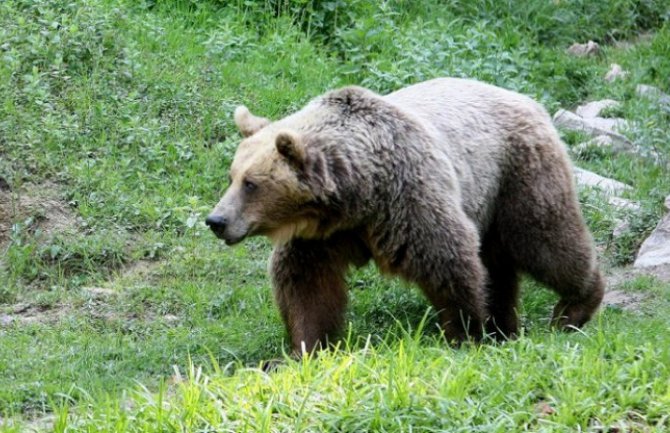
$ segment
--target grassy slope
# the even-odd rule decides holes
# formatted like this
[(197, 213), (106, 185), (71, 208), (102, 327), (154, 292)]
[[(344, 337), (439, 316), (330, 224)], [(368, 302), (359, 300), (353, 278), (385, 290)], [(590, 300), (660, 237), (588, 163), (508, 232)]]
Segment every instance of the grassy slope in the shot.
[[(616, 1), (601, 7), (589, 2), (479, 2), (453, 2), (451, 9), (429, 3), (390, 3), (379, 6), (353, 0), (333, 14), (318, 3), (312, 18), (273, 17), (266, 4), (254, 6), (161, 2), (150, 8), (143, 4), (97, 0), (62, 2), (10, 0), (0, 4), (0, 40), (4, 41), (0, 66), (0, 174), (18, 191), (33, 184), (54, 184), (81, 220), (76, 230), (60, 233), (46, 243), (30, 230), (30, 221), (17, 220), (12, 242), (0, 264), (0, 313), (11, 313), (19, 303), (59, 318), (0, 327), (0, 415), (27, 419), (54, 410), (60, 418), (57, 431), (202, 431), (287, 430), (326, 431), (434, 429), (497, 431), (526, 430), (569, 431), (597, 424), (669, 427), (670, 389), (667, 287), (643, 278), (625, 288), (650, 294), (641, 314), (608, 309), (580, 335), (549, 333), (545, 323), (554, 297), (528, 282), (523, 313), (530, 334), (515, 343), (450, 350), (439, 340), (431, 320), (419, 331), (427, 306), (418, 294), (397, 282), (380, 280), (372, 268), (354, 272), (348, 349), (297, 365), (292, 363), (271, 376), (241, 368), (282, 355), (285, 335), (272, 303), (265, 268), (269, 247), (260, 239), (231, 250), (217, 243), (200, 222), (225, 185), (226, 169), (238, 139), (230, 118), (234, 105), (243, 102), (261, 114), (278, 118), (328, 88), (357, 82), (382, 92), (438, 75), (472, 76), (533, 95), (553, 109), (593, 98), (608, 97), (623, 100), (622, 114), (644, 126), (629, 133), (635, 143), (664, 155), (660, 163), (639, 156), (583, 155), (580, 164), (631, 184), (644, 211), (627, 217), (633, 229), (622, 241), (609, 239), (616, 213), (590, 194), (584, 210), (608, 263), (627, 262), (643, 235), (653, 227), (670, 186), (667, 165), (668, 116), (633, 95), (636, 83), (649, 83), (668, 91), (670, 33), (667, 2)], [(607, 47), (597, 59), (572, 59), (562, 52), (573, 40), (629, 38), (646, 29), (655, 31), (650, 41), (627, 50)], [(612, 61), (632, 72), (626, 81), (606, 86), (601, 79)], [(173, 364), (184, 374), (190, 360), (208, 370), (212, 377), (174, 378)], [(98, 286), (112, 290), (102, 298), (86, 288)], [(161, 392), (136, 391), (136, 381)], [(5, 425), (0, 431), (19, 431), (24, 427)]]

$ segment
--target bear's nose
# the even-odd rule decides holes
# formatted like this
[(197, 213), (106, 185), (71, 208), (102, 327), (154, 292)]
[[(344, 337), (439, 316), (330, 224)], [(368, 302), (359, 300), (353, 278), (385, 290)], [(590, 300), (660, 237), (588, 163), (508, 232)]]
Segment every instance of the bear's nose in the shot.
[(207, 226), (208, 226), (213, 230), (221, 231), (221, 230), (225, 229), (227, 222), (226, 218), (225, 218), (221, 216), (211, 215), (206, 218), (205, 222)]

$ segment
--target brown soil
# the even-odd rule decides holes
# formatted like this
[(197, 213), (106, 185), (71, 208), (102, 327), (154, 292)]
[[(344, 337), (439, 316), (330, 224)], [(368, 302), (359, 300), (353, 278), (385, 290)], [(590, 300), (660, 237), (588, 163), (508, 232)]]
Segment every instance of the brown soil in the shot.
[(70, 305), (61, 305), (45, 306), (26, 304), (17, 304), (7, 313), (0, 313), (0, 328), (10, 326), (16, 324), (26, 326), (36, 324), (54, 324), (59, 322), (72, 311)]
[(12, 190), (7, 182), (0, 182), (0, 251), (4, 250), (10, 241), (13, 225), (17, 223), (28, 223), (27, 229), (33, 232), (38, 232), (42, 235), (47, 237), (59, 232), (70, 230), (75, 228), (77, 224), (77, 219), (66, 202), (59, 198), (61, 194), (56, 186), (52, 184), (28, 185), (20, 190)]
[(630, 293), (618, 290), (606, 291), (603, 301), (603, 306), (609, 306), (623, 309), (636, 312), (639, 312), (646, 297), (644, 294), (638, 293)]
[(641, 276), (653, 276), (664, 282), (670, 282), (670, 266), (661, 266), (654, 268), (647, 268), (639, 269), (630, 267), (609, 269), (606, 276), (607, 282), (607, 286), (605, 296), (603, 300), (603, 306), (611, 306), (631, 311), (639, 312), (641, 308), (648, 296), (647, 294), (638, 292), (629, 292), (619, 289), (625, 283)]

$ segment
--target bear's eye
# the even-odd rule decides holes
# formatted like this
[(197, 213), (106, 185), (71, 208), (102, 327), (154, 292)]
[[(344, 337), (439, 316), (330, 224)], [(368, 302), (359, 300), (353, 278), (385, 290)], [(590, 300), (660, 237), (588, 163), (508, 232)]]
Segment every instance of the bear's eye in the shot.
[(244, 180), (244, 188), (246, 192), (252, 192), (256, 190), (257, 186), (257, 185), (250, 181), (246, 180), (245, 182)]

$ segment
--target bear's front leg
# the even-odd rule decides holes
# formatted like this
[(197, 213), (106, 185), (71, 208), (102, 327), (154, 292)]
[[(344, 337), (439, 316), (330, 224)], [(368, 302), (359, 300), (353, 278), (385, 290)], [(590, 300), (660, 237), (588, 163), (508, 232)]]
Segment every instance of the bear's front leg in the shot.
[(295, 239), (284, 245), (277, 246), (273, 253), (270, 270), (272, 278), (275, 298), (292, 341), (292, 348), (295, 356), (321, 348), (334, 339), (342, 329), (347, 301), (345, 274), (350, 263), (361, 265), (368, 261), (369, 255), (359, 240), (341, 235), (336, 235), (328, 240), (311, 240)]
[(404, 258), (400, 271), (405, 278), (416, 283), (437, 310), (446, 339), (452, 343), (459, 343), (469, 339), (478, 340), (483, 337), (483, 325), (486, 318), (485, 291), (486, 271), (478, 253), (479, 245), (479, 238), (475, 227), (460, 213), (454, 210), (452, 215), (443, 215), (445, 221), (438, 221), (433, 225), (415, 228), (410, 241), (404, 249)]
[(426, 275), (418, 282), (424, 293), (438, 312), (440, 323), (447, 341), (457, 344), (467, 340), (480, 340), (483, 335), (483, 329), (486, 313), (483, 290), (485, 278), (485, 272), (476, 254), (474, 257), (454, 257), (450, 260), (443, 262), (442, 266), (434, 268), (436, 272), (431, 275)]

